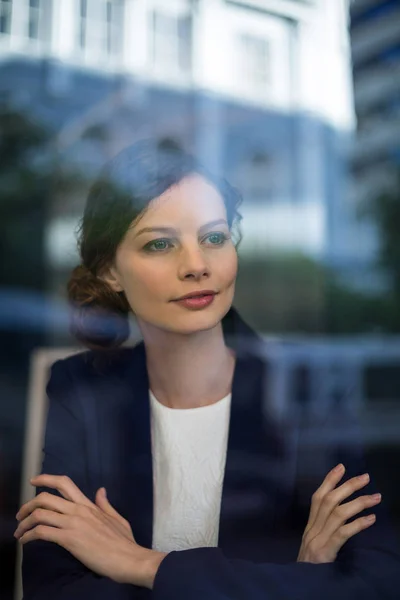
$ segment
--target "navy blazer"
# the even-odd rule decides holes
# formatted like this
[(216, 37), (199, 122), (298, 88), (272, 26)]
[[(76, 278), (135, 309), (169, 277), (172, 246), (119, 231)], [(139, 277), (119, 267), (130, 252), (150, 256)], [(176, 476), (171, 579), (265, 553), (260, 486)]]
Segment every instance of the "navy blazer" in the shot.
[[(312, 495), (330, 468), (340, 461), (347, 467), (345, 479), (364, 472), (366, 467), (355, 429), (352, 444), (329, 438), (312, 452), (307, 451), (307, 417), (277, 420), (269, 406), (267, 387), (269, 367), (262, 351), (262, 342), (232, 308), (222, 322), (226, 341), (236, 352), (237, 358), (232, 387), (232, 400), (226, 464), (222, 494), (218, 548), (203, 548), (169, 553), (160, 566), (152, 591), (131, 585), (119, 584), (88, 569), (64, 549), (50, 542), (34, 541), (23, 546), (23, 572), (24, 600), (86, 600), (91, 597), (101, 600), (121, 600), (147, 598), (158, 600), (250, 599), (277, 600), (338, 600), (375, 600), (400, 598), (400, 551), (385, 511), (384, 502), (373, 509), (377, 516), (377, 523), (352, 538), (344, 545), (334, 563), (326, 564), (297, 563), (296, 559), (307, 520)], [(85, 352), (54, 363), (47, 387), (49, 402), (42, 472), (68, 475), (92, 501), (99, 486), (105, 486), (111, 503), (130, 522), (136, 542), (148, 548), (152, 545), (153, 493), (150, 417), (145, 347), (143, 341), (133, 348), (125, 348), (106, 354)], [(358, 495), (377, 492), (372, 480)]]

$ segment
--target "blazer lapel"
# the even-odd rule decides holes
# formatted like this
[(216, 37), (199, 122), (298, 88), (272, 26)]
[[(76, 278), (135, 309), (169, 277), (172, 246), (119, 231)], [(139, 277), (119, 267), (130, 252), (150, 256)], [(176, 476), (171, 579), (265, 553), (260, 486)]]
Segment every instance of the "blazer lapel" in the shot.
[(219, 538), (219, 546), (228, 554), (246, 548), (246, 535), (250, 540), (247, 546), (251, 550), (255, 536), (273, 532), (286, 516), (292, 497), (294, 486), (296, 455), (296, 429), (287, 424), (278, 422), (268, 411), (269, 397), (268, 392), (269, 364), (263, 352), (263, 341), (241, 319), (235, 311), (231, 321), (230, 331), (226, 334), (235, 350), (237, 358), (232, 387), (231, 412), (226, 461), (221, 503)]
[(150, 411), (148, 396), (148, 380), (144, 345), (142, 341), (134, 348), (123, 349), (123, 358), (111, 377), (102, 380), (101, 395), (110, 394), (101, 402), (100, 417), (101, 465), (106, 488), (108, 483), (110, 488), (109, 499), (116, 509), (130, 522), (135, 539), (139, 544), (150, 548), (152, 543), (153, 503), (153, 478), (151, 444)]

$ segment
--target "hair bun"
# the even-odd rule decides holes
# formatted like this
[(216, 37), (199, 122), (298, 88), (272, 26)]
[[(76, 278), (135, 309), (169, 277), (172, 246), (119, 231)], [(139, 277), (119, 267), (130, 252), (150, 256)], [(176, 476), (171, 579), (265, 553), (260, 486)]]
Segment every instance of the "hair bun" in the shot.
[(68, 297), (72, 306), (72, 310), (70, 330), (73, 335), (86, 346), (92, 349), (110, 349), (120, 346), (129, 336), (129, 322), (128, 318), (130, 307), (124, 293), (114, 292), (109, 285), (91, 272), (85, 265), (81, 264), (73, 270), (67, 285)]

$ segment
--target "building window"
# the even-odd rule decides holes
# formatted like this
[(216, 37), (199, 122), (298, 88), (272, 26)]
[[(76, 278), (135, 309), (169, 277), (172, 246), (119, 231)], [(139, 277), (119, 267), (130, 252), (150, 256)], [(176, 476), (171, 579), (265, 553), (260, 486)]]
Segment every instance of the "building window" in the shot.
[(92, 57), (96, 56), (102, 59), (106, 56), (113, 56), (118, 55), (122, 52), (123, 29), (123, 0), (80, 0), (79, 11), (78, 43), (81, 50), (88, 51)]
[(28, 0), (28, 19), (27, 28), (28, 26), (27, 34), (29, 39), (42, 42), (50, 41), (52, 6), (52, 0)]
[(0, 34), (10, 34), (11, 30), (11, 26), (12, 4), (12, 0), (0, 0)]
[(254, 151), (242, 161), (242, 166), (238, 172), (238, 184), (245, 199), (251, 204), (263, 205), (274, 201), (275, 197), (276, 176), (277, 170), (274, 166), (274, 162), (273, 157), (267, 154), (263, 149)]
[(79, 32), (79, 44), (81, 49), (85, 49), (87, 45), (87, 21), (88, 0), (80, 0), (80, 9)]
[(249, 194), (251, 201), (258, 203), (262, 203), (273, 200), (274, 196), (274, 172), (277, 170), (272, 168), (273, 163), (272, 158), (262, 151), (254, 153), (251, 159), (249, 167)]
[(123, 28), (123, 3), (119, 0), (107, 0), (105, 6), (105, 22), (106, 26), (105, 45), (106, 53), (110, 56), (120, 55), (122, 50)]
[(350, 8), (351, 14), (355, 9), (355, 14), (351, 16), (351, 26), (357, 26), (364, 23), (370, 22), (394, 13), (398, 8), (398, 0), (381, 0), (378, 5), (371, 3), (370, 7), (366, 6), (366, 8), (357, 10), (357, 5), (355, 2)]
[(270, 83), (271, 76), (270, 61), (270, 46), (269, 41), (261, 37), (256, 37), (252, 35), (242, 35), (240, 38), (240, 50), (241, 64), (242, 82), (250, 86), (253, 91), (264, 91)]
[(37, 40), (41, 38), (43, 33), (42, 29), (43, 19), (43, 0), (29, 0), (29, 11), (28, 32), (28, 36), (30, 39)]
[(154, 66), (158, 69), (165, 69), (169, 72), (173, 71), (183, 73), (187, 73), (191, 71), (192, 55), (192, 19), (190, 14), (176, 14), (164, 12), (157, 10), (153, 12), (152, 25), (152, 57)]

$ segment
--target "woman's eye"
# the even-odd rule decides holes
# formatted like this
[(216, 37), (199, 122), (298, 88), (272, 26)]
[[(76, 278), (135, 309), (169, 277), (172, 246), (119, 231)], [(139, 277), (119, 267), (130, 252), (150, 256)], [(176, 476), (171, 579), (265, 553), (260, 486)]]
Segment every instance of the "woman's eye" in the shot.
[(163, 239), (160, 239), (150, 242), (144, 246), (144, 249), (149, 252), (153, 252), (162, 251), (167, 249), (172, 246), (171, 245), (169, 240)]
[[(161, 239), (154, 240), (146, 244), (143, 249), (147, 252), (151, 253), (162, 252), (168, 250), (173, 247), (171, 240), (167, 239), (163, 239), (159, 238)], [(229, 237), (228, 235), (222, 232), (214, 232), (207, 235), (203, 240), (210, 244), (214, 246), (222, 246)]]
[(215, 232), (210, 234), (204, 239), (209, 240), (209, 242), (213, 245), (222, 245), (228, 238), (228, 237), (225, 233), (219, 232)]

